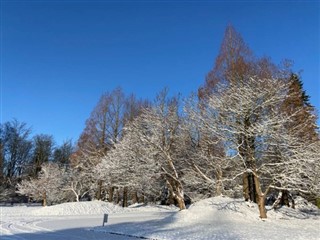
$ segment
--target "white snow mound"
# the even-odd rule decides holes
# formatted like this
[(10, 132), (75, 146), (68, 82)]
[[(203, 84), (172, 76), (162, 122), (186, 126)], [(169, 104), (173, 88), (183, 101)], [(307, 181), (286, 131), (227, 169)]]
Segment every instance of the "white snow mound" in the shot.
[(45, 216), (70, 215), (90, 215), (110, 213), (122, 212), (123, 208), (120, 207), (113, 204), (100, 201), (93, 201), (89, 202), (72, 202), (56, 205), (44, 207), (41, 208), (33, 211), (33, 215)]
[(133, 236), (150, 239), (183, 240), (225, 240), (229, 239), (246, 240), (263, 240), (267, 239), (278, 240), (288, 239), (301, 240), (319, 240), (319, 218), (318, 211), (313, 210), (313, 206), (304, 205), (302, 212), (300, 208), (292, 209), (284, 207), (278, 210), (270, 210), (267, 212), (268, 218), (264, 220), (259, 218), (259, 211), (256, 203), (246, 202), (242, 199), (236, 199), (220, 196), (207, 199), (201, 200), (191, 205), (186, 210), (169, 213), (155, 220), (140, 219), (139, 221), (127, 221), (121, 224), (111, 224), (107, 227), (98, 227), (93, 229), (93, 231), (109, 232), (129, 236)]
[[(191, 221), (198, 220), (212, 222), (212, 219), (219, 219), (219, 221), (223, 220), (236, 219), (247, 221), (254, 220), (260, 220), (258, 208), (256, 204), (250, 202), (246, 202), (242, 199), (235, 199), (227, 197), (222, 196), (218, 196), (198, 201), (198, 202), (191, 204), (187, 211), (183, 211), (176, 216), (178, 219), (176, 220)], [(179, 214), (180, 215), (184, 215), (183, 219)]]

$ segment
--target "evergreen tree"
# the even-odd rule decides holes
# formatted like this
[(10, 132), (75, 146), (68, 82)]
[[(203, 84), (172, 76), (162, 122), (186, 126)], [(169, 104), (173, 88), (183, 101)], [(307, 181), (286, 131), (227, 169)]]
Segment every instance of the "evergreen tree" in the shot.
[(318, 128), (317, 123), (317, 117), (315, 113), (315, 108), (311, 104), (309, 99), (310, 99), (306, 92), (303, 88), (303, 83), (298, 74), (291, 73), (289, 80), (289, 85), (288, 96), (282, 105), (282, 109), (285, 113), (293, 115), (293, 119), (286, 126), (287, 130), (291, 131), (303, 123), (306, 127), (302, 130), (298, 131), (298, 136), (301, 140), (306, 141), (310, 143), (315, 141), (319, 139), (319, 136), (317, 132)]

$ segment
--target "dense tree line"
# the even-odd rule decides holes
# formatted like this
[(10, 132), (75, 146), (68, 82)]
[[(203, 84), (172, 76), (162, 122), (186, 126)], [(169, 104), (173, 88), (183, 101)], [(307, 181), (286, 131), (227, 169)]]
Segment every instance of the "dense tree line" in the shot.
[[(290, 62), (286, 61), (278, 66), (267, 57), (257, 58), (232, 26), (227, 26), (220, 51), (212, 70), (208, 74), (205, 82), (198, 92), (183, 100), (180, 96), (170, 96), (167, 89), (162, 90), (153, 102), (146, 100), (138, 100), (134, 95), (126, 96), (120, 88), (102, 95), (88, 120), (73, 153), (68, 160), (68, 168), (60, 166), (65, 160), (51, 162), (36, 151), (44, 153), (50, 148), (48, 137), (39, 136), (41, 140), (30, 159), (34, 166), (28, 173), (32, 180), (27, 179), (18, 184), (19, 193), (52, 202), (87, 199), (100, 199), (122, 204), (123, 206), (140, 201), (160, 201), (165, 204), (176, 204), (181, 209), (185, 209), (188, 202), (211, 196), (222, 194), (258, 203), (261, 218), (267, 218), (265, 207), (266, 198), (271, 194), (278, 197), (273, 208), (289, 194), (299, 194), (311, 200), (320, 198), (320, 142), (315, 109), (310, 103), (299, 75), (292, 71)], [(10, 170), (10, 174), (23, 174), (19, 168), (18, 160), (13, 160), (14, 170)], [(8, 179), (8, 164), (4, 161), (3, 173)], [(29, 144), (25, 143), (23, 148), (28, 149)], [(19, 134), (28, 134), (26, 129)]]
[(45, 163), (53, 162), (59, 165), (69, 164), (69, 160), (70, 156), (73, 151), (73, 147), (71, 141), (64, 142), (61, 146), (57, 146), (54, 141), (53, 136), (44, 134), (39, 134), (31, 137), (31, 128), (27, 126), (27, 124), (17, 120), (13, 120), (0, 124), (0, 186), (1, 190), (0, 197), (0, 201), (20, 201), (15, 192), (17, 183), (24, 179), (30, 179), (37, 178), (41, 170), (41, 166)]

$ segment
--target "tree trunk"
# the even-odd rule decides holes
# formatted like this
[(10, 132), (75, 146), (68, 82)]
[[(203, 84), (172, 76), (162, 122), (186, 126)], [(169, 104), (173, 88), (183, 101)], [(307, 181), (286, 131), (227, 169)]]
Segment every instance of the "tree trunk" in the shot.
[(180, 193), (178, 195), (177, 193), (175, 197), (178, 204), (179, 209), (182, 210), (186, 209), (186, 208), (183, 195)]
[(119, 204), (120, 200), (121, 200), (120, 191), (118, 188), (116, 191), (116, 204)]
[(263, 193), (261, 189), (260, 181), (256, 173), (254, 173), (252, 174), (254, 178), (255, 188), (257, 194), (258, 204), (260, 214), (260, 218), (267, 218), (267, 214), (265, 206), (265, 198), (266, 194)]
[(115, 188), (111, 186), (110, 188), (109, 186), (108, 193), (108, 202), (112, 203), (113, 201), (114, 189)]
[(253, 202), (258, 203), (259, 199), (258, 201), (257, 191), (256, 189), (254, 175), (251, 173), (248, 174), (249, 190), (250, 200)]
[(259, 197), (258, 205), (260, 214), (260, 218), (267, 218), (267, 214), (265, 206), (265, 197), (263, 194), (260, 196)]
[(128, 187), (124, 187), (123, 190), (123, 198), (122, 207), (128, 207)]
[(136, 190), (134, 190), (131, 195), (132, 203), (133, 204), (137, 203), (138, 201), (138, 195)]
[(278, 207), (281, 201), (282, 197), (282, 192), (281, 190), (278, 194), (278, 196), (275, 202), (273, 203), (272, 208), (275, 209)]
[[(287, 205), (285, 206), (289, 207), (295, 208), (295, 205), (294, 200), (292, 196), (288, 190), (282, 190), (283, 194), (282, 195), (281, 201), (281, 205)], [(290, 204), (291, 201), (291, 206)]]
[(178, 206), (180, 209), (181, 210), (186, 209), (185, 203), (184, 200), (184, 196), (181, 184), (178, 182), (174, 180), (173, 184), (171, 184), (167, 179), (167, 183), (169, 191), (178, 205)]
[(44, 191), (42, 195), (43, 197), (43, 201), (42, 206), (45, 206), (43, 207), (47, 206), (47, 202), (46, 191)]
[(258, 202), (258, 198), (256, 190), (255, 182), (253, 173), (249, 172), (245, 172), (243, 176), (243, 194), (245, 201), (249, 201), (249, 200), (256, 203)]
[[(276, 209), (277, 207), (278, 209), (279, 205), (281, 206), (285, 205), (289, 207), (295, 208), (295, 205), (294, 200), (290, 194), (288, 190), (280, 190), (277, 198), (275, 202), (273, 203), (272, 208)], [(290, 204), (290, 199), (291, 201), (291, 207)]]
[(102, 190), (102, 180), (98, 180), (98, 187), (96, 196), (97, 200), (101, 200)]
[(245, 200), (245, 201), (249, 201), (250, 197), (249, 192), (249, 187), (248, 174), (246, 171), (243, 175), (243, 196)]
[(216, 172), (217, 177), (216, 178), (216, 195), (218, 196), (222, 195), (223, 188), (222, 177), (222, 171), (220, 167), (219, 167)]

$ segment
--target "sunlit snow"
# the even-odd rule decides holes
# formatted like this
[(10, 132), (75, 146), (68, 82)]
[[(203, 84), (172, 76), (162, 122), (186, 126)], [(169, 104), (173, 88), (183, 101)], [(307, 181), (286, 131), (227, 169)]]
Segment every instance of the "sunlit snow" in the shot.
[[(109, 203), (98, 201), (89, 202), (69, 203), (46, 207), (8, 206), (0, 208), (1, 219), (0, 232), (1, 239), (105, 239), (135, 239), (139, 238), (146, 239), (246, 239), (320, 239), (320, 223), (319, 210), (301, 199), (296, 203), (296, 209), (284, 207), (276, 211), (268, 210), (268, 219), (264, 220), (259, 219), (259, 212), (256, 204), (245, 202), (240, 199), (233, 199), (225, 197), (217, 197), (203, 200), (191, 205), (187, 210), (179, 211), (174, 207), (135, 204), (126, 209)], [(104, 214), (109, 214), (109, 219), (103, 228), (102, 223)]]

